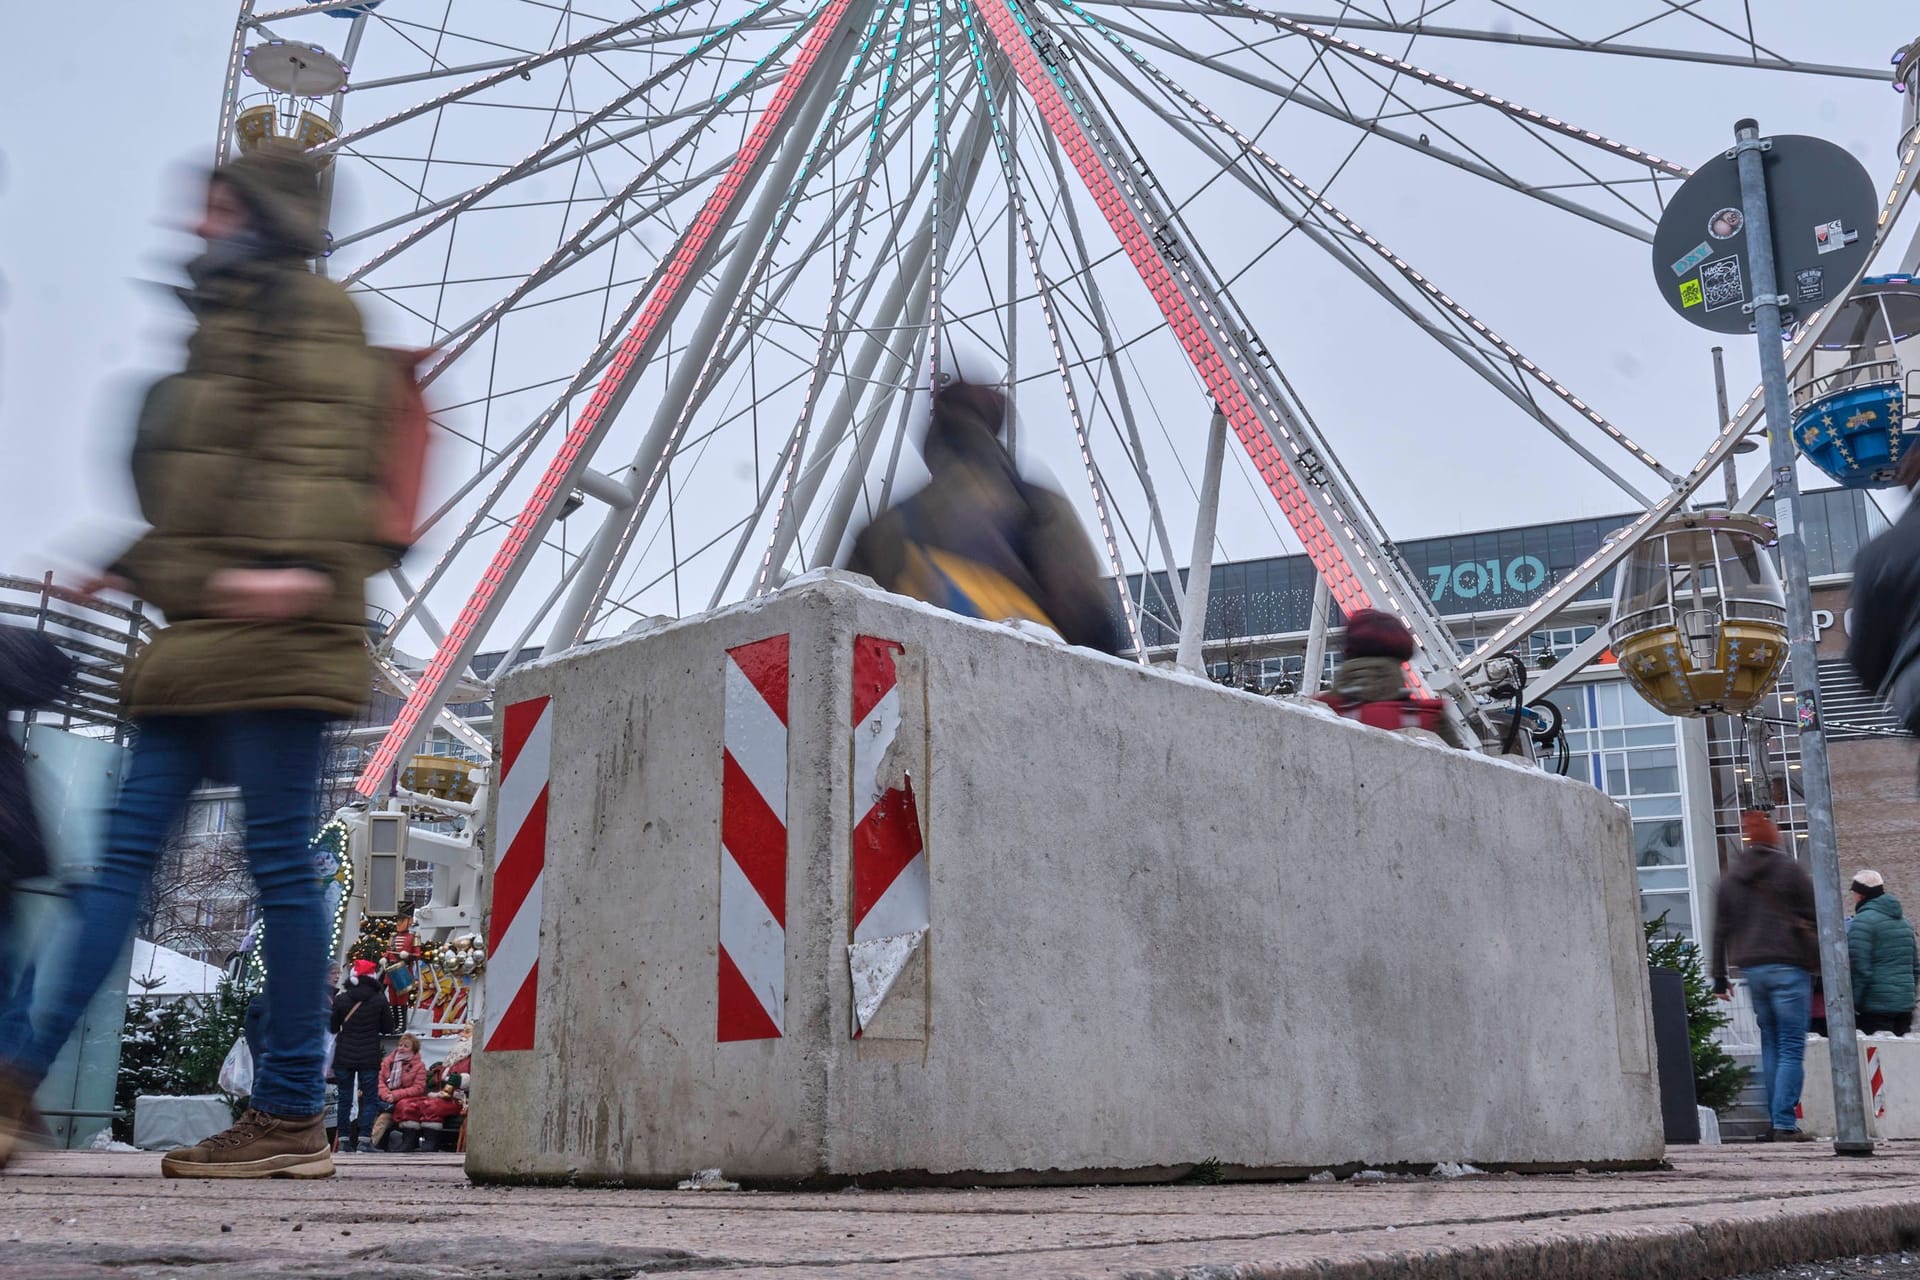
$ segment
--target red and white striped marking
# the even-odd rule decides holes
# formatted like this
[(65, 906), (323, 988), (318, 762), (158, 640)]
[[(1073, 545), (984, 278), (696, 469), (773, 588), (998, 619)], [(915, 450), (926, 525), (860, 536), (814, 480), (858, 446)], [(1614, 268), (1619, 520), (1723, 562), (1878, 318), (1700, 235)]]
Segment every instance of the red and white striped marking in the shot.
[(890, 787), (882, 776), (883, 765), (898, 736), (901, 721), (900, 692), (893, 656), (904, 648), (899, 643), (870, 636), (857, 636), (853, 648), (853, 832), (852, 836), (853, 918), (852, 940), (857, 943), (922, 931), (930, 926), (929, 874), (910, 775), (903, 775)]
[(1884, 1095), (1884, 1076), (1883, 1061), (1878, 1053), (1878, 1047), (1870, 1043), (1866, 1051), (1866, 1061), (1869, 1077), (1875, 1118), (1884, 1118), (1886, 1110)]
[(482, 1044), (486, 1053), (534, 1048), (539, 952), (551, 759), (552, 708), (550, 696), (508, 704), (503, 720), (499, 793), (495, 827), (499, 852), (493, 874), (487, 969), (489, 1024)]
[(781, 635), (728, 650), (725, 671), (722, 821), (719, 886), (719, 927), (717, 1039), (722, 1042), (779, 1038), (784, 1033), (785, 925), (787, 858), (789, 636)]

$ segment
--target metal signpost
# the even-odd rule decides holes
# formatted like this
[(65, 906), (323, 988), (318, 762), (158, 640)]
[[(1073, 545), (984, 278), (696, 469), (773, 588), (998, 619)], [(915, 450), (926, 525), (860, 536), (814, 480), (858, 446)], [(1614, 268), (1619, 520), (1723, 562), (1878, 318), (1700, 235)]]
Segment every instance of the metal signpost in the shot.
[(1771, 453), (1774, 506), (1788, 606), (1789, 659), (1798, 729), (1827, 1018), (1839, 1154), (1870, 1155), (1858, 1052), (1848, 1050), (1856, 1043), (1830, 779), (1818, 689), (1815, 638), (1782, 332), (1797, 316), (1839, 301), (1870, 255), (1876, 202), (1871, 180), (1857, 160), (1835, 144), (1799, 135), (1761, 139), (1756, 121), (1737, 122), (1735, 148), (1701, 167), (1669, 204), (1655, 235), (1653, 268), (1663, 296), (1683, 319), (1720, 333), (1756, 332)]

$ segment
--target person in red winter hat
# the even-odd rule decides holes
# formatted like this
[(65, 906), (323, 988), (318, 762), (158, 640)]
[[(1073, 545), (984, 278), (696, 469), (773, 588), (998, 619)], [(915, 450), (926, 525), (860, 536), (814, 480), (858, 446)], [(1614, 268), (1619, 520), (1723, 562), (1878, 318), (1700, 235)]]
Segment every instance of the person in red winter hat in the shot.
[[(330, 1023), (336, 1038), (332, 1065), (338, 1086), (336, 1153), (344, 1154), (358, 1151), (363, 1133), (369, 1140), (369, 1151), (375, 1118), (380, 1108), (378, 1081), (382, 1057), (381, 1028), (386, 1001), (384, 987), (378, 975), (378, 964), (362, 957), (353, 962), (351, 979), (335, 998)], [(356, 1091), (360, 1100), (357, 1110), (354, 1105)]]
[[(1415, 643), (1411, 631), (1395, 617), (1380, 610), (1362, 609), (1347, 617), (1342, 661), (1330, 691), (1314, 695), (1344, 717), (1386, 729), (1419, 728), (1435, 732), (1453, 748), (1465, 745), (1444, 713), (1444, 704), (1438, 699), (1417, 697), (1407, 685), (1404, 667), (1413, 658)], [(1310, 684), (1316, 681), (1318, 673), (1305, 673)]]
[(1712, 969), (1715, 994), (1730, 1000), (1729, 965), (1738, 966), (1747, 984), (1761, 1036), (1761, 1077), (1772, 1125), (1769, 1141), (1807, 1141), (1811, 1137), (1797, 1125), (1796, 1109), (1804, 1080), (1804, 1050), (1811, 1012), (1813, 980), (1818, 964), (1813, 888), (1809, 872), (1786, 851), (1779, 827), (1768, 813), (1751, 809), (1741, 817), (1745, 846), (1732, 860), (1717, 889), (1712, 948)]

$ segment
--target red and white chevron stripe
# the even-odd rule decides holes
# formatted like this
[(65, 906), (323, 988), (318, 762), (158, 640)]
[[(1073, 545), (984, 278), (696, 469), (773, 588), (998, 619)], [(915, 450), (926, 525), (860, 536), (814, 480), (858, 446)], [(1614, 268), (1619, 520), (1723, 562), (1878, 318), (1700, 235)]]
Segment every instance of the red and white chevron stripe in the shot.
[(1884, 1061), (1878, 1053), (1878, 1046), (1869, 1043), (1866, 1052), (1866, 1061), (1869, 1074), (1874, 1114), (1876, 1118), (1884, 1118), (1886, 1111), (1884, 1095)]
[(853, 648), (853, 816), (852, 861), (853, 884), (852, 939), (855, 944), (922, 931), (930, 926), (929, 876), (911, 777), (904, 774), (890, 787), (882, 776), (883, 765), (899, 733), (901, 719), (900, 692), (893, 656), (904, 649), (899, 643), (870, 636), (857, 636)]
[(785, 927), (787, 860), (789, 637), (784, 634), (727, 651), (725, 688), (721, 850), (719, 883), (718, 1040), (722, 1042), (778, 1038), (784, 1033)]
[(483, 1052), (526, 1050), (534, 1048), (541, 920), (551, 757), (552, 709), (550, 696), (509, 704), (504, 712), (501, 747), (501, 772), (495, 828), (497, 857), (492, 880), (486, 984), (489, 1024), (483, 1039)]

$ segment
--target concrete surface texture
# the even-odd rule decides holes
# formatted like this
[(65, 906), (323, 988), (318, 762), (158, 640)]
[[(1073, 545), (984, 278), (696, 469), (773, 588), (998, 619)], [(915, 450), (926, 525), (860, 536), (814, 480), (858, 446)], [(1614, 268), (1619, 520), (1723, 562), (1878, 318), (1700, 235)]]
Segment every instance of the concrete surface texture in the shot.
[[(510, 677), (502, 702), (552, 697), (552, 752), (534, 1050), (482, 1054), (467, 1168), (478, 1178), (671, 1182), (706, 1167), (761, 1185), (886, 1173), (981, 1179), (1152, 1178), (1205, 1159), (1234, 1172), (1472, 1163), (1565, 1167), (1657, 1160), (1662, 1152), (1639, 917), (1624, 813), (1590, 787), (944, 614), (831, 577), (811, 577), (768, 599), (547, 660)], [(776, 635), (790, 636), (783, 1037), (716, 1043), (726, 651)], [(903, 712), (899, 739), (930, 867), (931, 932), (864, 1039), (851, 1036), (852, 651), (859, 635), (897, 641)]]
[(1820, 1147), (1675, 1148), (1670, 1171), (1237, 1185), (782, 1193), (470, 1186), (452, 1157), (346, 1157), (332, 1182), (198, 1183), (159, 1179), (157, 1155), (28, 1154), (0, 1178), (0, 1274), (25, 1280), (312, 1277), (606, 1279), (723, 1269), (731, 1280), (1119, 1277), (1164, 1280), (1710, 1280), (1816, 1259), (1896, 1250), (1920, 1233), (1920, 1144), (1897, 1143), (1870, 1159), (1837, 1159)]

